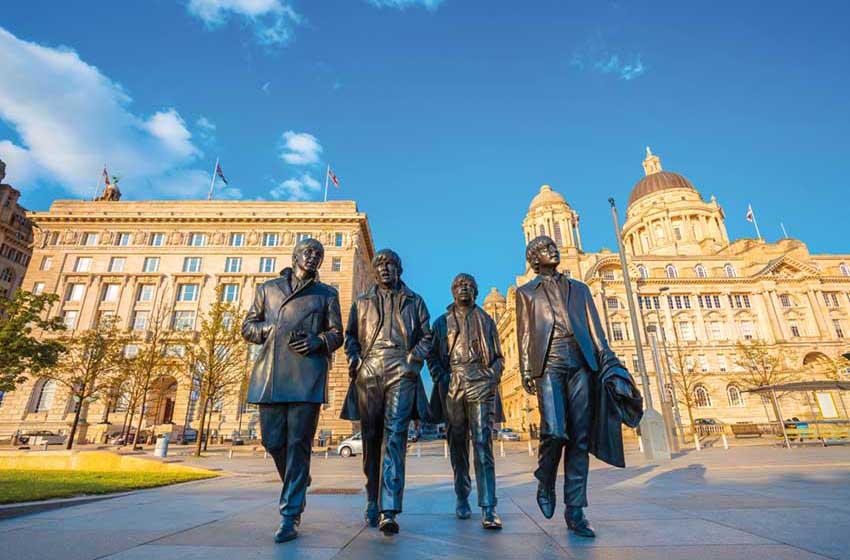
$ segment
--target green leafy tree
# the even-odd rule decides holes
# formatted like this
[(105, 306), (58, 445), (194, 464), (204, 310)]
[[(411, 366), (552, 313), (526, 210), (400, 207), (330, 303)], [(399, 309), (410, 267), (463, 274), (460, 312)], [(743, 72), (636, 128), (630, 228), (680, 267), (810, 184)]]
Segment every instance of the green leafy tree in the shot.
[(44, 319), (46, 312), (58, 299), (57, 294), (36, 294), (18, 289), (11, 300), (0, 299), (0, 391), (7, 392), (12, 391), (29, 376), (38, 376), (40, 372), (55, 365), (65, 348), (61, 342), (48, 334), (64, 331), (64, 324), (61, 318)]

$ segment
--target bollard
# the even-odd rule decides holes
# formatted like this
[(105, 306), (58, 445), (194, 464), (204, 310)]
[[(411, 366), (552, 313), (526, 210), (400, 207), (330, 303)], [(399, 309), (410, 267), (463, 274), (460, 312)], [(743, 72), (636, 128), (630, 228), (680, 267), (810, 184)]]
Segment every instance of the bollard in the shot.
[(533, 453), (532, 446), (530, 438), (527, 443), (528, 450), (528, 454), (529, 456), (533, 456)]
[(694, 437), (695, 447), (696, 451), (701, 451), (701, 446), (698, 433), (694, 432)]
[(232, 459), (233, 457), (233, 451), (232, 449), (228, 451), (228, 459)]
[(416, 454), (418, 458), (421, 458), (421, 443), (417, 442), (417, 447)]
[(444, 440), (444, 458), (448, 458), (448, 449), (447, 440)]
[(329, 449), (330, 448), (326, 447), (324, 457), (325, 455), (325, 459), (328, 459), (329, 455)]
[(643, 443), (642, 438), (641, 436), (638, 436), (639, 450), (642, 454), (644, 451), (644, 447)]
[(500, 457), (505, 457), (504, 442), (503, 440), (500, 440)]
[(727, 437), (725, 433), (723, 433), (721, 434), (723, 445), (725, 450), (728, 450), (729, 448)]

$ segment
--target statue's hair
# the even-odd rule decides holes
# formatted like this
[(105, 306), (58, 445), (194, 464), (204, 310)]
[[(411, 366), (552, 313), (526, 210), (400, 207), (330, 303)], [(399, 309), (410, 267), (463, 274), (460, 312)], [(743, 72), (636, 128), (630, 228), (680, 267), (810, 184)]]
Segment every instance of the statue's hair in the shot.
[(403, 272), (400, 256), (391, 249), (382, 249), (376, 253), (372, 260), (372, 266), (375, 270), (379, 264), (385, 261), (394, 262), (399, 270), (399, 276)]
[(318, 249), (321, 253), (322, 257), (322, 262), (324, 257), (324, 248), (321, 242), (314, 238), (307, 238), (301, 240), (296, 243), (293, 249), (292, 258), (292, 262), (294, 267), (297, 255), (301, 252), (312, 246)]
[(528, 242), (526, 249), (526, 260), (531, 266), (535, 273), (539, 271), (539, 255), (541, 250), (546, 246), (550, 244), (554, 244), (554, 242), (549, 236), (541, 235)]
[(462, 280), (466, 280), (471, 282), (473, 286), (474, 294), (474, 298), (477, 298), (479, 292), (477, 283), (474, 277), (467, 273), (459, 273), (453, 280), (451, 287), (453, 293), (455, 288)]

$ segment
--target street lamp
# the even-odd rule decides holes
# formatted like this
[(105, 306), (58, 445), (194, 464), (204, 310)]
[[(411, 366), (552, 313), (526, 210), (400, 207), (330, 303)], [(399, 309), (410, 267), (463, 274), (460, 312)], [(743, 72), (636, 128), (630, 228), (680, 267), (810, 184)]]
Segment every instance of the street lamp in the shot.
[[(662, 348), (664, 352), (668, 375), (668, 381), (672, 395), (672, 407), (681, 445), (684, 444), (684, 433), (675, 381), (673, 375), (673, 370), (670, 355), (667, 347), (666, 330), (657, 306), (655, 310), (661, 334)], [(662, 294), (669, 291), (669, 286), (663, 286), (658, 291)], [(673, 332), (677, 342), (677, 352), (678, 350), (678, 333), (676, 332), (675, 325), (673, 325)]]
[(624, 246), (614, 199), (611, 196), (608, 200), (611, 206), (613, 223), (617, 241), (625, 289), (632, 329), (634, 336), (639, 369), (645, 402), (645, 409), (640, 425), (640, 432), (645, 455), (649, 460), (664, 459), (669, 460), (671, 456), (669, 443), (663, 419), (660, 413), (654, 409), (644, 358), (642, 344), (633, 294), (629, 275)]

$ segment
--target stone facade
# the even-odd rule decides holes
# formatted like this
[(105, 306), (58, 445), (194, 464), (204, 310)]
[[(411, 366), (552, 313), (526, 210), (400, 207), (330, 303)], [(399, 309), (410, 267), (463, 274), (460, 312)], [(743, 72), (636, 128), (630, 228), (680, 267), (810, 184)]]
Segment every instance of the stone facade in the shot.
[(10, 298), (16, 289), (20, 287), (32, 255), (32, 246), (33, 237), (32, 226), (26, 215), (26, 209), (19, 205), (18, 201), (21, 193), (10, 185), (4, 183), (6, 164), (0, 160), (0, 298)]
[[(256, 285), (278, 275), (290, 263), (295, 242), (302, 236), (318, 237), (324, 245), (326, 254), (320, 273), (321, 280), (338, 288), (344, 322), (354, 297), (371, 285), (370, 261), (375, 251), (366, 214), (358, 211), (355, 202), (167, 201), (120, 202), (113, 199), (94, 201), (56, 200), (48, 211), (28, 214), (36, 228), (33, 260), (23, 284), (23, 289), (58, 293), (61, 300), (50, 313), (64, 317), (69, 328), (90, 329), (103, 314), (116, 314), (123, 329), (143, 334), (145, 318), (158, 294), (168, 294), (173, 316), (171, 329), (198, 329), (201, 316), (214, 300), (217, 286), (227, 284), (232, 295), (246, 309), (251, 303)], [(38, 429), (68, 432), (75, 405), (62, 390), (32, 380), (6, 395), (0, 406), (0, 435)], [(159, 432), (180, 432), (185, 424), (196, 428), (197, 404), (182, 366), (176, 364), (174, 373), (153, 390), (144, 425)], [(337, 419), (349, 380), (343, 353), (336, 352), (330, 374), (328, 405), (323, 410), (318, 430), (331, 430), (337, 435), (352, 433), (352, 423)], [(120, 432), (127, 413), (119, 400), (107, 407), (99, 401), (86, 405), (79, 441), (99, 441), (104, 433)], [(240, 425), (243, 434), (258, 434), (258, 419), (254, 406), (241, 406), (235, 393), (213, 414), (212, 429), (227, 436)], [(195, 286), (182, 292), (185, 297), (177, 297), (179, 285)]]
[[(665, 348), (676, 373), (678, 361), (695, 377), (693, 418), (715, 418), (725, 423), (746, 422), (764, 423), (774, 416), (759, 396), (746, 393), (737, 359), (736, 343), (743, 340), (762, 340), (785, 358), (785, 367), (802, 381), (838, 375), (850, 380), (842, 355), (850, 349), (850, 255), (812, 255), (803, 241), (787, 238), (771, 244), (760, 239), (728, 240), (723, 211), (713, 196), (708, 203), (684, 176), (662, 170), (660, 159), (647, 149), (644, 178), (634, 186), (622, 232), (642, 330), (665, 334), (666, 344), (653, 334), (643, 335), (645, 359), (656, 409), (659, 403), (657, 369), (669, 376)], [(633, 329), (630, 322), (619, 256), (611, 251), (587, 252), (582, 251), (576, 211), (552, 188), (544, 185), (533, 199), (522, 226), (526, 242), (540, 234), (550, 235), (562, 249), (561, 271), (590, 285), (613, 349), (639, 380)], [(515, 286), (510, 286), (505, 297), (493, 287), (483, 306), (496, 318), (507, 363), (501, 387), (509, 427), (524, 431), (539, 422), (536, 399), (522, 391), (518, 369), (514, 294)], [(820, 413), (815, 397), (796, 394), (782, 397), (783, 415), (809, 418)], [(847, 396), (829, 395), (841, 417), (846, 417)], [(676, 395), (686, 430), (689, 419), (683, 396)], [(517, 287), (535, 277), (526, 264), (524, 273), (516, 278)], [(672, 401), (668, 382), (663, 400)]]

